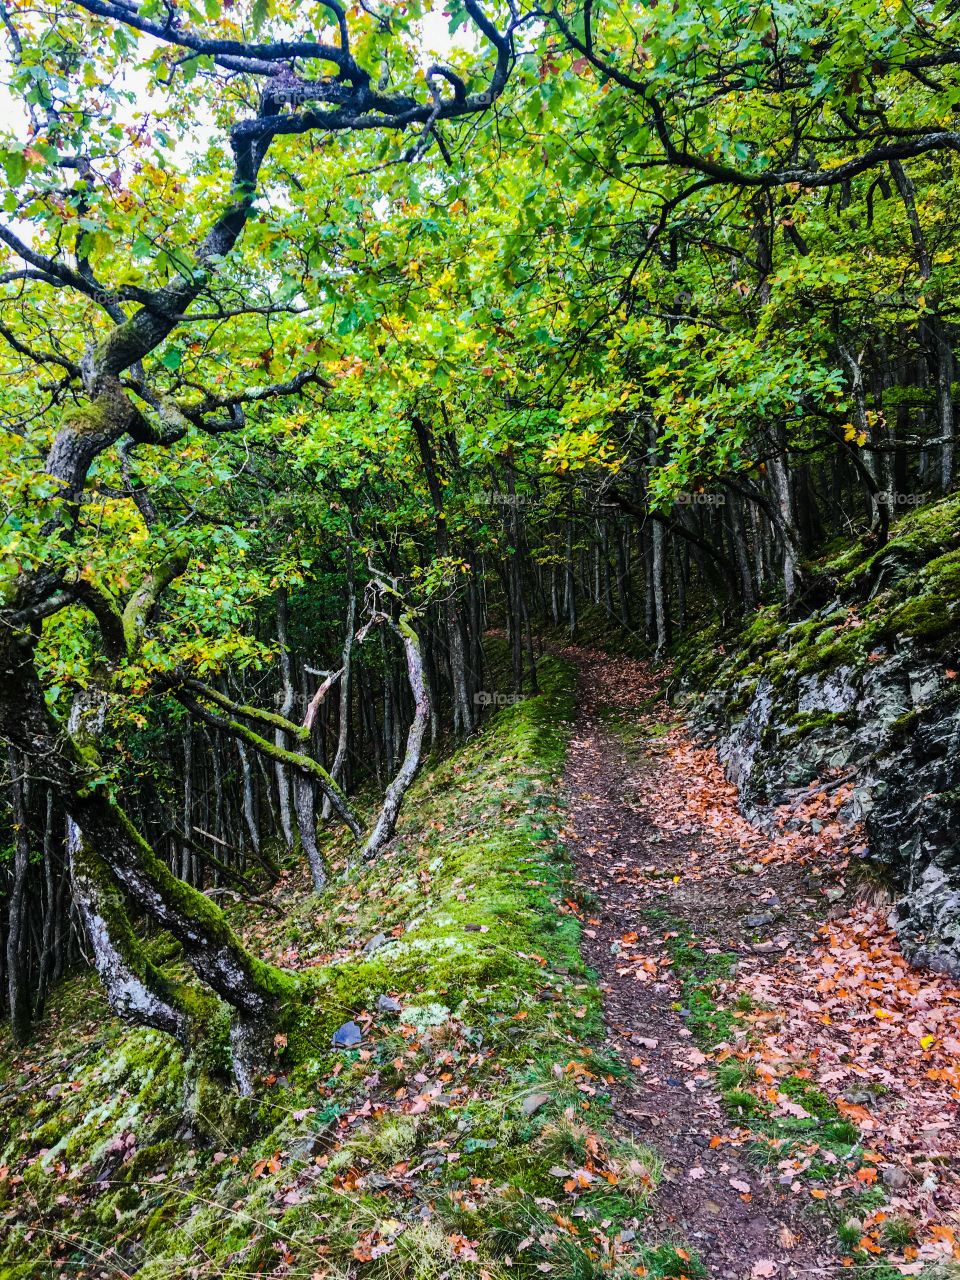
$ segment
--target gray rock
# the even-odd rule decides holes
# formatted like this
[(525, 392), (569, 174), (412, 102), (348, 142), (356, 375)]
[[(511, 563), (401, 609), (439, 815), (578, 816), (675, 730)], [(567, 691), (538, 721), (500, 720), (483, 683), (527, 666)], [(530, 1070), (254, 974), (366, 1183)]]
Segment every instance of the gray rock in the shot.
[(386, 1013), (400, 1013), (403, 1007), (401, 1002), (393, 997), (382, 994), (377, 998), (377, 1008)]
[(294, 1142), (290, 1148), (290, 1157), (296, 1159), (309, 1160), (322, 1153), (328, 1144), (321, 1134), (312, 1134)]
[(387, 936), (380, 931), (368, 940), (362, 949), (362, 954), (368, 956), (372, 954), (387, 942)]
[(769, 680), (764, 678), (759, 681), (749, 710), (745, 718), (731, 730), (718, 746), (717, 753), (720, 760), (724, 765), (727, 778), (739, 788), (743, 788), (753, 769), (754, 759), (760, 747), (761, 737), (771, 722), (774, 704), (773, 690)]
[(819, 712), (833, 714), (847, 711), (855, 705), (858, 697), (857, 688), (852, 679), (853, 671), (848, 667), (841, 667), (825, 676), (813, 675), (802, 677), (799, 682), (799, 692), (797, 710), (800, 714)]
[(772, 911), (754, 915), (749, 915), (745, 918), (745, 922), (748, 927), (755, 928), (761, 927), (771, 923), (775, 919), (775, 915)]
[(526, 1116), (531, 1116), (539, 1110), (551, 1100), (549, 1094), (543, 1093), (535, 1093), (526, 1096), (523, 1101), (522, 1108)]
[(843, 1097), (846, 1102), (854, 1104), (869, 1104), (875, 1100), (874, 1095), (871, 1091), (864, 1089), (859, 1089), (854, 1087), (844, 1092)]
[[(909, 641), (898, 641), (893, 650), (876, 645), (874, 660), (784, 680), (775, 686), (763, 675), (753, 687), (746, 713), (736, 720), (728, 711), (747, 685), (721, 686), (698, 699), (691, 723), (695, 730), (718, 737), (717, 750), (729, 780), (738, 786), (740, 807), (747, 818), (770, 831), (775, 807), (834, 767), (854, 768), (855, 792), (841, 813), (845, 819), (862, 824), (867, 849), (862, 855), (882, 869), (900, 895), (888, 919), (909, 961), (960, 979), (960, 692), (960, 681), (946, 678), (944, 662), (927, 658)], [(843, 716), (797, 729), (797, 717)], [(747, 919), (748, 927), (763, 928), (762, 911)], [(791, 646), (788, 632), (777, 643), (781, 653)], [(843, 895), (832, 885), (825, 896), (833, 902)], [(834, 600), (820, 611), (825, 619), (838, 605)]]
[(338, 1027), (333, 1036), (332, 1043), (334, 1048), (351, 1048), (361, 1043), (363, 1036), (362, 1029), (351, 1020)]

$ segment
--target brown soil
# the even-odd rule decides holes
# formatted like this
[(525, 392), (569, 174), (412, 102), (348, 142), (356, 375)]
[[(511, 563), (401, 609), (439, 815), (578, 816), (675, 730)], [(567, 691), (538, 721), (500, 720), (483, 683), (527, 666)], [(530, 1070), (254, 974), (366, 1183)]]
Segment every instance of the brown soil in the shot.
[[(610, 1045), (631, 1075), (611, 1088), (616, 1122), (658, 1151), (666, 1164), (648, 1237), (697, 1250), (710, 1275), (730, 1280), (764, 1277), (827, 1277), (841, 1274), (829, 1226), (788, 1191), (771, 1185), (742, 1151), (724, 1142), (711, 1148), (711, 1139), (736, 1129), (723, 1112), (709, 1068), (684, 1020), (677, 984), (662, 967), (642, 982), (635, 977), (636, 965), (622, 974), (626, 957), (663, 957), (663, 929), (649, 912), (665, 909), (701, 937), (711, 931), (718, 950), (736, 951), (749, 969), (781, 959), (786, 947), (799, 959), (810, 942), (816, 905), (809, 886), (788, 866), (764, 877), (762, 899), (751, 897), (752, 881), (734, 870), (744, 854), (732, 844), (692, 824), (681, 834), (663, 834), (654, 821), (658, 777), (671, 766), (652, 738), (647, 749), (628, 749), (604, 726), (600, 708), (623, 703), (622, 666), (594, 660), (599, 656), (573, 650), (566, 653), (580, 668), (578, 714), (568, 755), (564, 783), (569, 810), (568, 835), (582, 883), (597, 906), (586, 911), (583, 956), (600, 976)], [(769, 941), (746, 921), (771, 912), (777, 922)], [(696, 879), (684, 877), (694, 846), (698, 850)], [(638, 938), (626, 953), (617, 950), (621, 939), (635, 933)]]

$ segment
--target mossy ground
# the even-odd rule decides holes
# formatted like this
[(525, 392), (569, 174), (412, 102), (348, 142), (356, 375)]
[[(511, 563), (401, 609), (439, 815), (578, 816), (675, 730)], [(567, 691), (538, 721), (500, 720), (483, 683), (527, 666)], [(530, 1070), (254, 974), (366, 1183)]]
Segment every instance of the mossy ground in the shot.
[[(234, 925), (261, 953), (300, 971), (308, 996), (300, 1025), (276, 1042), (273, 1072), (254, 1099), (242, 1099), (193, 1067), (169, 1038), (113, 1021), (92, 978), (72, 979), (56, 993), (53, 1014), (29, 1050), (0, 1060), (2, 1280), (119, 1276), (196, 1278), (266, 1276), (342, 1277), (539, 1276), (548, 1268), (565, 1277), (680, 1274), (680, 1258), (671, 1247), (641, 1244), (658, 1159), (611, 1127), (605, 1090), (613, 1069), (596, 1044), (601, 1031), (599, 991), (578, 954), (579, 924), (565, 902), (574, 894), (560, 831), (558, 781), (571, 720), (573, 672), (549, 658), (540, 665), (541, 695), (497, 713), (469, 744), (425, 772), (409, 796), (391, 853), (374, 867), (346, 872), (341, 837), (330, 839), (327, 852), (340, 875), (322, 898), (311, 895), (301, 874), (286, 874), (274, 898), (286, 916), (260, 916), (250, 904), (234, 910)], [(365, 1031), (359, 1047), (334, 1051), (330, 1035), (349, 1018)], [(153, 958), (179, 973), (176, 951), (163, 937), (152, 945)], [(400, 1001), (399, 1015), (378, 1009), (381, 994)], [(387, 941), (367, 954), (362, 946), (379, 932)]]

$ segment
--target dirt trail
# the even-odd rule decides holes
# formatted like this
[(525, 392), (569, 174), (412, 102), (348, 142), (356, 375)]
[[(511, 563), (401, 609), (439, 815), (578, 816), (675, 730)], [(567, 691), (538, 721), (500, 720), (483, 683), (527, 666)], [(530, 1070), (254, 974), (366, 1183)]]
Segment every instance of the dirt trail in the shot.
[[(679, 987), (662, 964), (665, 921), (677, 916), (699, 936), (716, 930), (716, 952), (736, 951), (750, 967), (768, 962), (751, 926), (771, 900), (784, 927), (766, 946), (772, 962), (789, 946), (802, 951), (813, 922), (808, 887), (788, 880), (764, 878), (762, 900), (752, 900), (746, 888), (721, 873), (743, 854), (714, 833), (691, 824), (682, 833), (666, 834), (654, 823), (654, 810), (669, 762), (651, 739), (649, 749), (628, 752), (604, 721), (604, 709), (637, 707), (637, 681), (647, 680), (647, 695), (657, 690), (642, 666), (572, 649), (566, 653), (580, 668), (577, 718), (567, 761), (565, 787), (570, 815), (567, 831), (582, 881), (598, 905), (587, 913), (583, 951), (588, 962), (600, 974), (610, 1046), (630, 1072), (632, 1083), (613, 1086), (613, 1101), (617, 1122), (657, 1149), (666, 1163), (658, 1195), (654, 1236), (697, 1249), (711, 1276), (740, 1280), (752, 1277), (826, 1277), (842, 1273), (826, 1226), (788, 1191), (763, 1185), (743, 1153), (725, 1142), (711, 1147), (711, 1138), (732, 1131), (679, 1003)], [(699, 869), (692, 879), (683, 873), (692, 866)]]

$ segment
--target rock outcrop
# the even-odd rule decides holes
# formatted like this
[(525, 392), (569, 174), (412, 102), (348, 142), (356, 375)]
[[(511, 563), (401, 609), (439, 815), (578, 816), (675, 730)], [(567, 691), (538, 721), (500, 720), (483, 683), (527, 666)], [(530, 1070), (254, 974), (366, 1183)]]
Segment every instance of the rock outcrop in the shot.
[(863, 548), (819, 567), (819, 586), (832, 592), (830, 600), (800, 621), (790, 621), (777, 606), (761, 610), (727, 657), (719, 651), (707, 684), (701, 675), (688, 699), (692, 723), (714, 736), (729, 779), (737, 784), (744, 813), (760, 823), (794, 790), (833, 770), (850, 770), (856, 780), (852, 816), (863, 821), (870, 861), (883, 867), (898, 897), (890, 920), (910, 961), (960, 978), (960, 673), (960, 586), (960, 499), (949, 499), (903, 517), (889, 545), (871, 555)]

